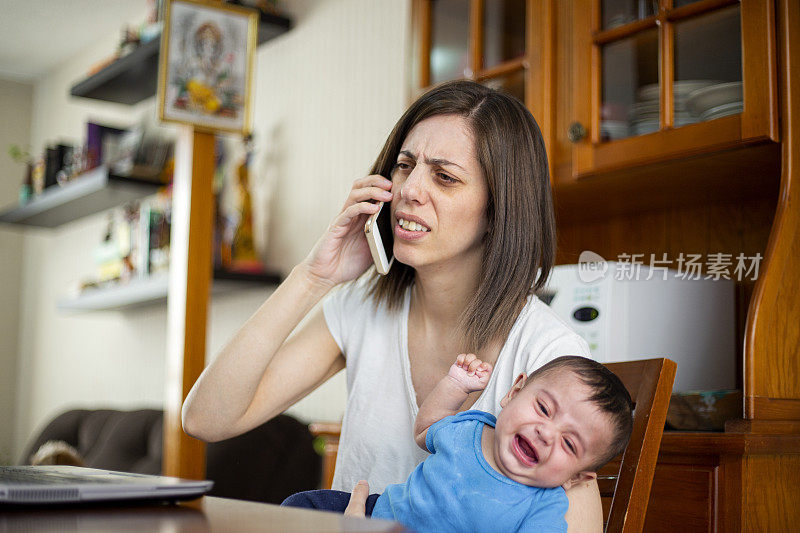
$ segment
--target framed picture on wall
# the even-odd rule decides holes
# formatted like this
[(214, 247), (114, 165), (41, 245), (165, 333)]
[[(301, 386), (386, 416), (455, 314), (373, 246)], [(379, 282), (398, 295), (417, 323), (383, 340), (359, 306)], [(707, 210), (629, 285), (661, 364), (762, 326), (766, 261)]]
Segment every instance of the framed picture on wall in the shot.
[(188, 124), (205, 131), (224, 131), (246, 133), (250, 131), (252, 84), (259, 14), (253, 10), (223, 3), (199, 0), (167, 0), (161, 47), (158, 84), (158, 112), (160, 120)]

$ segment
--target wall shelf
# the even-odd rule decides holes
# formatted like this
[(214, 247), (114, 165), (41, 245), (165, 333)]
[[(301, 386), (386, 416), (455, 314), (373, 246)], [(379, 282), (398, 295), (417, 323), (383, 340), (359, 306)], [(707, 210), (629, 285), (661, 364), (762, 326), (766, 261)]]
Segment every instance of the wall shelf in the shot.
[[(98, 72), (72, 86), (70, 95), (131, 105), (139, 102), (156, 94), (160, 44), (160, 36), (138, 47), (138, 48), (129, 54), (115, 61)], [(261, 13), (259, 24), (257, 41), (259, 45), (284, 33), (291, 28), (291, 20), (283, 16)]]
[(84, 173), (61, 186), (55, 185), (46, 189), (37, 197), (27, 204), (10, 208), (0, 212), (0, 222), (15, 224), (50, 228), (154, 194), (163, 184), (115, 175), (110, 173), (104, 165)]
[[(62, 311), (79, 312), (125, 310), (152, 304), (162, 304), (166, 302), (168, 290), (168, 274), (164, 273), (143, 279), (133, 280), (127, 283), (105, 288), (87, 289), (80, 296), (72, 298), (64, 298), (58, 301), (57, 308)], [(217, 295), (248, 287), (278, 285), (282, 280), (280, 275), (269, 273), (256, 273), (250, 274), (215, 270), (213, 277), (212, 294)]]

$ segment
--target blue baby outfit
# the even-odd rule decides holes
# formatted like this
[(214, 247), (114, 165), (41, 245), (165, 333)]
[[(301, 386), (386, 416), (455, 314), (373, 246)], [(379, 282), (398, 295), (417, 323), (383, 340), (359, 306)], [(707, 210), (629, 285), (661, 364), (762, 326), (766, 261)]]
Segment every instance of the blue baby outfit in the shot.
[(498, 473), (486, 461), (481, 450), (481, 438), (484, 424), (495, 427), (496, 417), (483, 411), (471, 410), (447, 417), (433, 424), (427, 432), (426, 445), (432, 455), (416, 467), (405, 483), (389, 485), (375, 504), (372, 517), (396, 520), (419, 533), (430, 531), (441, 532), (511, 532), (516, 531), (567, 532), (565, 517), (569, 502), (562, 488), (539, 488), (525, 486)]

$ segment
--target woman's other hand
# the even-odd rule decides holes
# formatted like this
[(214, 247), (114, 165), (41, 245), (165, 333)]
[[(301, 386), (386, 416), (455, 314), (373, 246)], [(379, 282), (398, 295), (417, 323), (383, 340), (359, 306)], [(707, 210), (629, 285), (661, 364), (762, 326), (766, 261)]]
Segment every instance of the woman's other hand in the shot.
[(353, 490), (347, 507), (344, 512), (344, 515), (348, 516), (365, 517), (366, 505), (366, 501), (369, 495), (369, 485), (365, 480), (361, 480), (356, 485)]
[(354, 279), (366, 270), (372, 263), (371, 253), (364, 232), (364, 228), (367, 218), (378, 211), (382, 202), (390, 202), (392, 198), (391, 187), (392, 181), (380, 175), (370, 175), (356, 180), (340, 212), (303, 262), (307, 273), (310, 278), (331, 286)]
[(453, 380), (468, 393), (484, 390), (488, 383), (492, 370), (492, 366), (490, 363), (481, 361), (475, 354), (459, 354), (456, 360), (449, 369), (448, 376)]

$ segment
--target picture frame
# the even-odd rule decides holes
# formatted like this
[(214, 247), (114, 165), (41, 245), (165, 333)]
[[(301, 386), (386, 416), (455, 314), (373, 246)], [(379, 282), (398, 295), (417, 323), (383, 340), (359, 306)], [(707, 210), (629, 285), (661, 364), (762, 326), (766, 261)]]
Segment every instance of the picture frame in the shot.
[(197, 130), (209, 132), (221, 131), (244, 134), (250, 133), (253, 71), (259, 18), (255, 10), (235, 5), (204, 0), (167, 0), (159, 63), (158, 90), (158, 116), (161, 121), (191, 125)]

